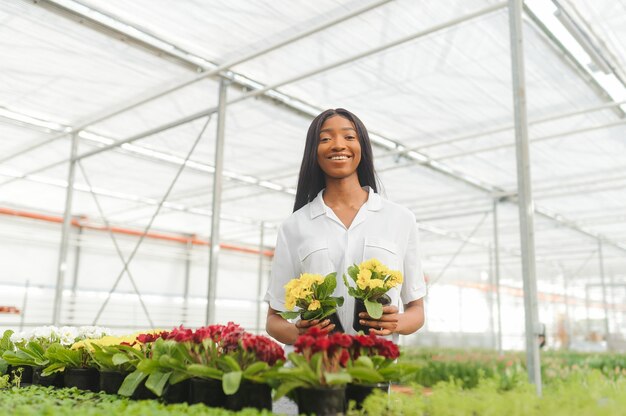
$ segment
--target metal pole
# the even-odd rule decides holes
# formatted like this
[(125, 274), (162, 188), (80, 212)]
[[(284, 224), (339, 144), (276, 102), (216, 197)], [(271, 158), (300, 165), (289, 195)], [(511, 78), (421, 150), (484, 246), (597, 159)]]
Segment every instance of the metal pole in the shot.
[(493, 250), (490, 245), (487, 250), (488, 255), (489, 275), (489, 281), (491, 288), (491, 290), (485, 292), (487, 302), (489, 311), (490, 323), (490, 327), (492, 346), (494, 350), (497, 350), (497, 338), (495, 318), (494, 307), (494, 289), (495, 285), (493, 261)]
[(205, 323), (208, 325), (211, 321), (215, 321), (215, 306), (219, 247), (219, 233), (223, 169), (224, 137), (227, 93), (228, 81), (222, 80), (219, 87), (218, 117), (217, 124), (215, 151), (215, 171), (213, 179), (212, 215), (211, 220), (211, 236), (209, 248), (209, 272), (206, 316)]
[(569, 350), (571, 344), (571, 340), (573, 335), (571, 324), (570, 316), (569, 301), (569, 296), (568, 279), (563, 268), (561, 270), (563, 281), (563, 293), (565, 308), (565, 321), (566, 341), (566, 345), (564, 345), (565, 349)]
[(77, 289), (78, 273), (80, 265), (81, 243), (81, 239), (83, 231), (83, 227), (79, 225), (78, 227), (76, 244), (74, 258), (74, 262), (72, 282), (71, 303), (71, 313), (68, 318), (68, 322), (75, 323), (76, 303), (76, 293)]
[(67, 258), (69, 242), (69, 236), (71, 229), (71, 215), (75, 173), (75, 167), (76, 163), (74, 159), (76, 155), (78, 146), (78, 139), (77, 134), (73, 134), (71, 141), (71, 157), (69, 165), (64, 216), (62, 227), (58, 266), (57, 279), (53, 310), (52, 321), (53, 325), (59, 325), (63, 290), (64, 280), (67, 267)]
[(541, 396), (542, 392), (538, 338), (539, 333), (536, 282), (534, 235), (533, 217), (534, 211), (532, 200), (526, 100), (526, 91), (524, 75), (523, 40), (522, 12), (523, 0), (509, 0), (509, 22), (511, 42), (512, 75), (515, 119), (518, 195), (524, 291), (526, 342), (526, 355), (529, 380), (535, 384), (537, 396)]
[(187, 323), (189, 303), (189, 289), (191, 266), (191, 259), (193, 244), (194, 235), (190, 235), (186, 243), (185, 248), (185, 254), (184, 285), (183, 296), (184, 300), (182, 318), (182, 323), (185, 324)]
[(496, 300), (497, 322), (497, 349), (500, 356), (503, 352), (502, 345), (502, 325), (501, 306), (500, 283), (500, 273), (499, 242), (498, 219), (498, 199), (493, 199), (493, 234), (494, 244), (493, 248), (494, 252), (494, 270), (495, 290)]
[(258, 273), (257, 290), (257, 299), (256, 322), (256, 328), (258, 333), (262, 333), (261, 324), (261, 305), (263, 301), (262, 286), (263, 277), (264, 257), (264, 235), (265, 223), (266, 222), (262, 221), (260, 227), (259, 259)]
[(23, 331), (24, 324), (25, 320), (25, 313), (27, 305), (28, 296), (29, 284), (29, 280), (27, 280), (25, 284), (24, 294), (22, 303), (22, 307), (20, 313), (20, 321), (19, 332)]
[(609, 319), (609, 315), (607, 301), (607, 297), (605, 279), (604, 268), (603, 247), (602, 240), (598, 240), (598, 251), (599, 269), (601, 282), (602, 294), (602, 300), (604, 312), (604, 322), (605, 338), (607, 345), (607, 349), (610, 350), (610, 338)]

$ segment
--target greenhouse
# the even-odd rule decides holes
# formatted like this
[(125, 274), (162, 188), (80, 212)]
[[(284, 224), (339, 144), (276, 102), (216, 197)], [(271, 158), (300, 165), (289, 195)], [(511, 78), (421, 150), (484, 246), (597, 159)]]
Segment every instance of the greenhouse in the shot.
[[(0, 408), (4, 412), (67, 414), (228, 414), (248, 406), (223, 404), (261, 383), (269, 400), (241, 414), (302, 413), (306, 394), (298, 370), (309, 371), (308, 356), (323, 353), (323, 364), (336, 366), (312, 382), (315, 388), (390, 382), (392, 388), (375, 388), (363, 403), (341, 399), (343, 414), (616, 414), (626, 405), (626, 3), (606, 0), (322, 0), (318, 1), (10, 0), (0, 3)], [(408, 299), (409, 269), (399, 261), (407, 282), (388, 293), (401, 292), (407, 312), (418, 298), (424, 324), (388, 337), (342, 332), (305, 334), (301, 327), (295, 349), (267, 328), (276, 304), (268, 305), (286, 223), (291, 220), (307, 153), (307, 133), (324, 110), (344, 108), (359, 117), (369, 134), (371, 156), (363, 145), (363, 159), (373, 160), (377, 186), (364, 204), (374, 215), (376, 201), (389, 201), (414, 217), (418, 234), (416, 244), (425, 294)], [(353, 261), (355, 284), (367, 258), (367, 238), (360, 237), (360, 258), (333, 269), (332, 287), (325, 275), (316, 284), (328, 295), (349, 288)], [(63, 383), (70, 369), (115, 370), (126, 376), (114, 390)], [(218, 405), (205, 398), (172, 399), (177, 386), (208, 387), (198, 381), (216, 382), (225, 402)], [(288, 248), (304, 265), (309, 252), (332, 252), (334, 237), (327, 233), (314, 242)], [(358, 229), (360, 210), (351, 226), (337, 218), (325, 201), (321, 203), (348, 236)], [(377, 249), (391, 255), (404, 244), (389, 236)], [(321, 352), (305, 342), (308, 335), (328, 341)], [(383, 301), (364, 300), (369, 315)], [(352, 129), (362, 135), (359, 124), (348, 119)], [(316, 414), (335, 414), (312, 407)]]

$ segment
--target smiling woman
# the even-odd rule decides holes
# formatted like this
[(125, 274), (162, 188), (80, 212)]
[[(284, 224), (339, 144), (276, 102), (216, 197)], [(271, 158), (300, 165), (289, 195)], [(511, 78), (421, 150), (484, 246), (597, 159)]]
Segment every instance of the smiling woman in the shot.
[[(390, 304), (384, 307), (382, 317), (374, 319), (366, 313), (359, 315), (361, 324), (377, 335), (409, 334), (418, 330), (424, 323), (423, 298), (426, 292), (419, 257), (417, 227), (414, 216), (409, 210), (380, 197), (373, 162), (373, 156), (367, 129), (358, 117), (344, 109), (331, 109), (323, 112), (313, 120), (308, 130), (293, 213), (282, 225), (279, 231), (272, 268), (272, 277), (265, 299), (269, 304), (266, 328), (268, 333), (283, 343), (293, 344), (298, 336), (313, 326), (330, 332), (339, 328), (328, 319), (290, 322), (278, 314), (285, 311), (285, 284), (303, 273), (326, 275), (335, 271), (339, 277), (352, 265), (373, 257), (404, 274), (404, 282), (389, 291)], [(343, 296), (346, 302), (337, 312), (342, 327), (352, 333), (354, 299), (348, 295), (345, 285), (337, 285), (332, 296)]]

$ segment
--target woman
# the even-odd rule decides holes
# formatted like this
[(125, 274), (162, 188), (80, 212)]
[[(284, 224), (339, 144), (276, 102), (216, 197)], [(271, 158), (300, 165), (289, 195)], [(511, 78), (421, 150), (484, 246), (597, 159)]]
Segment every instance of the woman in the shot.
[[(375, 257), (391, 269), (400, 270), (405, 277), (402, 286), (391, 289), (388, 294), (393, 302), (383, 308), (383, 316), (377, 321), (365, 313), (361, 314), (361, 324), (370, 327), (370, 332), (380, 335), (412, 334), (424, 324), (423, 298), (426, 290), (419, 260), (417, 227), (413, 213), (380, 197), (377, 192), (371, 145), (366, 128), (356, 116), (344, 109), (329, 109), (315, 118), (309, 127), (299, 177), (294, 212), (280, 227), (273, 261), (272, 274), (265, 300), (269, 302), (266, 330), (274, 338), (286, 344), (293, 344), (298, 336), (314, 326), (330, 331), (335, 328), (328, 319), (290, 322), (277, 314), (285, 309), (284, 284), (305, 272), (325, 275), (337, 271), (338, 281), (334, 296), (344, 296), (344, 306), (337, 311), (344, 330), (352, 333), (354, 299), (348, 296), (341, 277), (350, 265)], [(401, 300), (404, 306), (403, 313), (399, 309)]]

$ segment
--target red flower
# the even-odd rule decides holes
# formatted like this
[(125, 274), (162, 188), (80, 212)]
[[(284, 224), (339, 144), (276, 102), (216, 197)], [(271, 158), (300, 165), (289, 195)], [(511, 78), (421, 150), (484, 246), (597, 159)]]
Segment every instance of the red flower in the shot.
[(349, 335), (343, 333), (337, 332), (331, 334), (329, 338), (332, 344), (341, 347), (345, 348), (349, 348), (352, 344), (352, 337)]
[(340, 365), (345, 368), (350, 358), (350, 354), (349, 354), (348, 350), (344, 349), (345, 350), (342, 350), (340, 358)]
[(362, 335), (358, 335), (354, 338), (356, 342), (357, 343), (363, 347), (372, 347), (375, 345), (376, 341), (376, 336), (374, 335), (368, 336)]
[(311, 347), (315, 342), (315, 338), (307, 334), (308, 335), (302, 335), (298, 337), (294, 345), (295, 351), (299, 353), (303, 352), (306, 349)]

